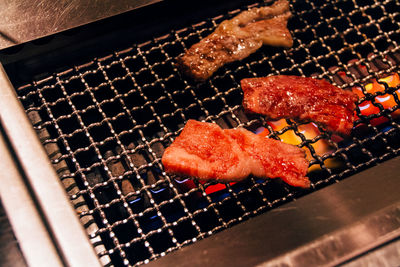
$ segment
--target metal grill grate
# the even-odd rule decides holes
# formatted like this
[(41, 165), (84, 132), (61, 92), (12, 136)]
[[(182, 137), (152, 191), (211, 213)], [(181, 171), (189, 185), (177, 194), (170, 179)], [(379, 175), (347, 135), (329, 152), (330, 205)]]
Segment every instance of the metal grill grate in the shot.
[[(369, 101), (379, 109), (375, 114), (365, 115), (357, 108), (358, 119), (350, 139), (341, 140), (320, 128), (320, 133), (312, 138), (306, 136), (302, 130), (305, 125), (288, 120), (286, 126), (277, 130), (260, 116), (249, 116), (244, 113), (241, 104), (240, 78), (257, 77), (273, 74), (292, 74), (324, 78), (341, 88), (362, 87), (369, 81), (398, 71), (400, 28), (400, 4), (395, 1), (307, 1), (292, 2), (293, 15), (288, 24), (295, 41), (292, 49), (264, 47), (247, 59), (233, 63), (221, 69), (207, 82), (198, 84), (181, 76), (173, 63), (175, 58), (193, 44), (209, 34), (222, 21), (235, 15), (249, 6), (184, 28), (101, 58), (95, 58), (86, 64), (73, 67), (18, 88), (19, 97), (32, 121), (76, 208), (104, 265), (140, 265), (237, 223), (334, 182), (399, 153), (400, 126), (395, 115), (400, 103), (395, 89), (383, 82), (379, 82), (386, 90), (372, 94), (363, 89), (365, 97), (359, 100), (358, 105)], [(292, 131), (300, 140), (298, 145), (309, 152), (312, 187), (309, 191), (293, 188), (275, 180), (260, 180), (252, 177), (240, 183), (223, 185), (186, 180), (165, 175), (160, 161), (164, 150), (180, 132), (188, 118), (218, 123), (224, 128), (245, 127), (254, 131), (261, 126), (267, 129), (271, 138), (279, 138)], [(388, 94), (394, 98), (395, 105), (387, 109), (375, 99)], [(315, 150), (315, 145), (322, 142), (328, 144), (330, 151), (322, 154)], [(375, 124), (373, 119), (385, 118), (384, 124)], [(340, 162), (334, 166), (328, 165), (329, 161)]]

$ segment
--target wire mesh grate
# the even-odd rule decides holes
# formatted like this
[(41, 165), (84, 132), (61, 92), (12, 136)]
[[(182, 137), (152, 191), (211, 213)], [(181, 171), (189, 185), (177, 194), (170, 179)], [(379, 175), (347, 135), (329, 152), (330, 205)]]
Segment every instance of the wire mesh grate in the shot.
[[(141, 265), (263, 212), (342, 179), (399, 153), (400, 128), (396, 114), (399, 108), (398, 88), (381, 81), (384, 91), (369, 93), (364, 86), (370, 81), (398, 71), (400, 28), (400, 4), (395, 1), (304, 1), (290, 3), (293, 14), (288, 25), (295, 39), (291, 49), (264, 47), (246, 59), (226, 65), (205, 83), (197, 84), (181, 75), (175, 66), (175, 57), (208, 34), (222, 21), (250, 7), (245, 5), (240, 9), (167, 33), (163, 36), (90, 61), (18, 88), (18, 94), (70, 196), (104, 265)], [(254, 131), (264, 126), (270, 137), (280, 139), (287, 135), (294, 135), (298, 145), (309, 153), (311, 190), (303, 190), (290, 187), (277, 180), (262, 180), (252, 177), (239, 183), (225, 185), (199, 182), (168, 175), (163, 170), (161, 159), (164, 150), (180, 132), (188, 119), (204, 120), (217, 123), (224, 128), (244, 127)], [(240, 84), (241, 78), (267, 76), (272, 74), (290, 74), (323, 78), (342, 88), (359, 87), (365, 96), (358, 101), (357, 114), (359, 118), (349, 139), (341, 139), (319, 127), (316, 134), (309, 136), (303, 130), (310, 124), (285, 121), (282, 127), (276, 127), (262, 117), (245, 114), (241, 105), (242, 95)], [(366, 116), (359, 107), (369, 102), (377, 111)], [(377, 97), (388, 97), (393, 97), (394, 105), (387, 107), (377, 101)], [(321, 152), (316, 147), (320, 142), (329, 147), (329, 151)]]

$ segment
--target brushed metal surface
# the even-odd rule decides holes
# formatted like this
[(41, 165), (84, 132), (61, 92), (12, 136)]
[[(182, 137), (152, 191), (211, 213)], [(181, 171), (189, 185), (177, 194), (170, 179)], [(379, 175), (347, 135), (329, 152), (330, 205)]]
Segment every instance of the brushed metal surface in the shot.
[[(47, 155), (22, 107), (10, 82), (2, 66), (0, 64), (0, 121), (2, 122), (4, 135), (8, 136), (10, 142), (10, 146), (15, 153), (14, 160), (19, 161), (19, 169), (24, 173), (25, 183), (30, 186), (29, 194), (35, 199), (36, 205), (41, 212), (42, 216), (42, 220), (46, 222), (46, 227), (58, 249), (58, 253), (67, 266), (101, 266), (98, 258), (80, 221), (67, 196), (66, 192), (49, 160)], [(26, 223), (28, 225), (30, 221), (15, 217), (14, 219), (20, 224)], [(12, 197), (15, 194), (9, 195), (1, 195), (4, 204), (9, 198), (4, 196)], [(17, 197), (16, 203), (16, 207), (21, 205)], [(24, 243), (26, 239), (18, 239)], [(15, 173), (7, 177), (14, 177)], [(22, 186), (15, 186), (15, 190)], [(18, 238), (18, 231), (15, 232)]]
[(335, 184), (311, 194), (235, 226), (166, 256), (149, 264), (148, 266), (187, 266), (190, 262), (190, 266), (258, 266), (308, 266), (335, 265), (349, 260), (366, 251), (400, 236), (400, 195), (397, 190), (400, 186), (400, 158), (394, 158), (353, 176), (339, 183)]
[(24, 258), (22, 260), (18, 256), (18, 251), (9, 246), (5, 246), (4, 241), (4, 235), (1, 239), (4, 253), (15, 256), (11, 257), (16, 261), (11, 264), (11, 261), (1, 261), (0, 265), (11, 266), (24, 266), (24, 259), (29, 266), (63, 266), (63, 263), (41, 217), (27, 187), (15, 161), (11, 154), (5, 140), (0, 131), (0, 169), (2, 170), (0, 173), (0, 194), (7, 216), (14, 231), (16, 238), (23, 242), (19, 242)]
[(8, 218), (6, 214), (2, 203), (0, 203), (0, 261), (4, 266), (27, 267), (28, 266), (20, 248), (18, 241), (16, 239), (15, 235)]
[(349, 262), (342, 264), (342, 267), (361, 267), (359, 266), (368, 267), (376, 267), (374, 266), (386, 267), (399, 266), (400, 252), (400, 239), (397, 239), (383, 246), (373, 250), (366, 254), (360, 256), (356, 258)]
[(24, 0), (20, 1), (6, 0), (0, 2), (0, 49), (33, 40), (59, 32), (119, 14), (160, 1), (161, 0), (105, 0), (101, 1), (97, 0), (63, 0), (59, 1), (43, 0)]

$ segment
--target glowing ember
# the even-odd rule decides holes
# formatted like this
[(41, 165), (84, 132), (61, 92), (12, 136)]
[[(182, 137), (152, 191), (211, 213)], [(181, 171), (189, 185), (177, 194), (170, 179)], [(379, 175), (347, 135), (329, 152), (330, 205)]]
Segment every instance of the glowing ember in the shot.
[[(312, 123), (307, 124), (302, 124), (297, 127), (300, 134), (302, 134), (306, 140), (312, 140), (321, 134), (316, 124)], [(331, 153), (334, 149), (329, 143), (327, 139), (320, 139), (316, 141), (311, 143), (311, 145), (314, 150), (316, 155), (322, 156), (328, 153)], [(281, 139), (280, 140), (288, 144), (297, 145), (301, 144), (302, 140), (299, 135), (296, 134), (294, 130), (290, 129), (277, 136)], [(279, 131), (289, 126), (284, 118), (280, 120), (267, 122), (274, 131)], [(340, 164), (334, 159), (330, 158), (324, 161), (328, 167), (332, 168)], [(306, 156), (308, 160), (312, 159), (311, 151), (306, 147), (302, 147), (306, 152)], [(261, 128), (259, 135), (269, 136), (269, 131), (265, 128)], [(310, 172), (316, 169), (320, 169), (318, 165), (312, 165), (309, 170)]]
[[(398, 102), (396, 102), (395, 97), (399, 100), (400, 94), (400, 89), (396, 90), (393, 94), (384, 94), (385, 90), (384, 82), (388, 87), (396, 88), (400, 83), (400, 79), (398, 74), (394, 74), (387, 77), (379, 79), (378, 81), (375, 80), (371, 83), (367, 84), (364, 88), (365, 92), (359, 87), (355, 87), (351, 90), (361, 98), (365, 98), (368, 94), (377, 95), (371, 100), (365, 100), (358, 105), (360, 110), (360, 114), (364, 116), (369, 116), (380, 112), (379, 104), (382, 105), (383, 109), (389, 109), (393, 108), (398, 107)], [(381, 116), (381, 117), (371, 119), (371, 124), (375, 126), (388, 121), (386, 117)], [(391, 113), (392, 116), (396, 117), (400, 114), (400, 110), (397, 110)]]

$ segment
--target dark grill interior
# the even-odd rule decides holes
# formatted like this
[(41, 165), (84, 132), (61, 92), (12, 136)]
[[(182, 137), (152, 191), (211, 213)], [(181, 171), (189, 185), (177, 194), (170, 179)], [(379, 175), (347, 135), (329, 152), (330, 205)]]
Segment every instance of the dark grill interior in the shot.
[[(232, 63), (221, 69), (208, 81), (198, 84), (180, 75), (174, 64), (177, 56), (211, 32), (222, 21), (235, 15), (248, 6), (166, 33), (160, 37), (115, 52), (100, 58), (95, 55), (85, 64), (70, 66), (43, 79), (33, 81), (17, 89), (19, 97), (33, 123), (83, 222), (104, 265), (140, 265), (266, 211), (340, 180), (399, 153), (400, 128), (397, 117), (399, 106), (398, 90), (383, 82), (379, 82), (386, 90), (369, 94), (364, 86), (373, 79), (385, 77), (398, 71), (400, 29), (400, 4), (396, 1), (292, 1), (293, 16), (288, 24), (295, 41), (291, 49), (264, 47), (243, 61)], [(300, 140), (298, 145), (309, 152), (311, 189), (305, 190), (290, 187), (279, 180), (261, 180), (251, 177), (241, 183), (222, 185), (187, 180), (164, 174), (161, 162), (163, 151), (180, 132), (188, 118), (217, 123), (225, 128), (244, 127), (253, 131), (265, 126), (271, 138), (279, 138), (292, 131)], [(320, 134), (308, 139), (301, 129), (307, 125), (288, 120), (282, 129), (276, 130), (263, 117), (245, 114), (241, 105), (242, 97), (240, 82), (241, 78), (266, 76), (273, 74), (290, 74), (323, 78), (342, 88), (362, 87), (365, 96), (359, 100), (358, 105), (369, 102), (378, 109), (374, 114), (366, 115), (357, 107), (358, 118), (351, 137), (343, 140), (319, 127)], [(385, 97), (391, 95), (396, 104), (388, 108), (377, 101), (377, 97)], [(329, 152), (319, 153), (314, 146), (322, 141), (330, 147)], [(332, 167), (329, 161), (337, 162)]]

